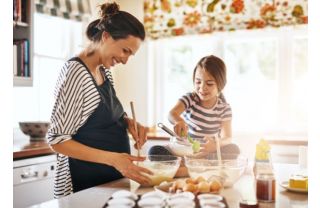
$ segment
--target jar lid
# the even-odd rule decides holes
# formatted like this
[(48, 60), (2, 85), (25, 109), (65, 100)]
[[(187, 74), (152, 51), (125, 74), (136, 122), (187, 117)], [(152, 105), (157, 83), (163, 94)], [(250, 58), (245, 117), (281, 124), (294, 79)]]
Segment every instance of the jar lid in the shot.
[(239, 203), (240, 204), (240, 208), (258, 208), (259, 206), (258, 202), (254, 200), (244, 200)]

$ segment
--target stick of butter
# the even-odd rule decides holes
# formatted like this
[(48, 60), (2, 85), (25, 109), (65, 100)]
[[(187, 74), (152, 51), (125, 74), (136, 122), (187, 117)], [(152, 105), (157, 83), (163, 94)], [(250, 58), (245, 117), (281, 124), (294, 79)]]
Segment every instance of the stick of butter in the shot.
[(299, 175), (294, 175), (290, 177), (289, 183), (289, 187), (292, 188), (297, 188), (307, 190), (308, 188), (308, 178), (307, 176)]

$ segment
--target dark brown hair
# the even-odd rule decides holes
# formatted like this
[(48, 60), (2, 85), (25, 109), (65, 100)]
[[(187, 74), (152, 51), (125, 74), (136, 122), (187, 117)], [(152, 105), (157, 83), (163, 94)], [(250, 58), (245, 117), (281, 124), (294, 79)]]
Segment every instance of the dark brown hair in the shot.
[(120, 39), (124, 39), (131, 35), (140, 39), (143, 40), (145, 39), (145, 30), (143, 24), (135, 17), (129, 13), (124, 11), (119, 10), (119, 5), (114, 2), (112, 3), (107, 3), (100, 5), (100, 14), (101, 18), (95, 20), (88, 25), (86, 32), (88, 39), (94, 42), (97, 42), (101, 40), (103, 31), (108, 32), (114, 40)]
[(202, 58), (199, 61), (194, 69), (193, 74), (193, 82), (195, 82), (195, 77), (196, 71), (199, 67), (207, 72), (215, 79), (220, 95), (219, 97), (224, 101), (225, 101), (223, 94), (221, 92), (224, 88), (226, 84), (227, 81), (226, 76), (226, 68), (225, 64), (222, 59), (219, 58), (213, 55), (209, 55)]

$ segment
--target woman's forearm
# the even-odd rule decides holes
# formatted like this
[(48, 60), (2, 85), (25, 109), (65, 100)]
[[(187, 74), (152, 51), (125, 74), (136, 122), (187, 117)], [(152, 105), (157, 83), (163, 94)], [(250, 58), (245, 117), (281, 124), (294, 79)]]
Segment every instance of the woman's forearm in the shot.
[(105, 164), (113, 166), (115, 164), (113, 164), (115, 160), (113, 159), (116, 153), (111, 152), (98, 149), (87, 146), (76, 141), (72, 139), (69, 140), (58, 144), (51, 145), (52, 149), (57, 152), (64, 155), (81, 160), (98, 163)]

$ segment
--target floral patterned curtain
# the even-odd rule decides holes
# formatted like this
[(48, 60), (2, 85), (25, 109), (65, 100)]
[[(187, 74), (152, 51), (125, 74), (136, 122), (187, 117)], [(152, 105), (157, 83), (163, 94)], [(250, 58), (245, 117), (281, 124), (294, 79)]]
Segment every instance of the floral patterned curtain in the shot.
[(215, 31), (230, 31), (244, 29), (253, 29), (269, 27), (278, 27), (290, 25), (307, 24), (308, 20), (307, 7), (307, 0), (144, 0), (144, 23), (149, 37), (153, 39), (164, 37), (176, 36), (190, 34), (211, 33)]

